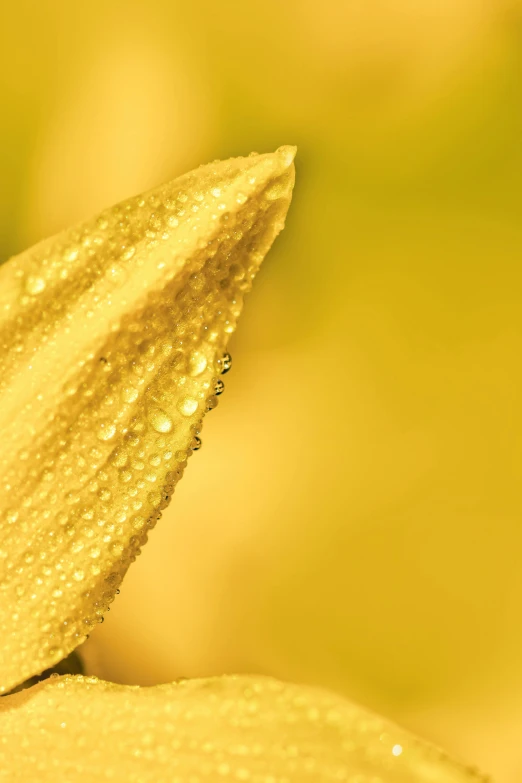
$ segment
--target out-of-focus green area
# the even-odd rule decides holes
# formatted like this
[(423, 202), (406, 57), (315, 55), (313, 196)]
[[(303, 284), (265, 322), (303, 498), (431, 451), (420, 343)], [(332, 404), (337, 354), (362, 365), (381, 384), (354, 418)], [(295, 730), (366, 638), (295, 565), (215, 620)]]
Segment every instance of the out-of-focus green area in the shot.
[(143, 555), (131, 571), (105, 625), (92, 637), (90, 655), (97, 674), (120, 681), (149, 683), (202, 674), (251, 670), (325, 684), (392, 716), (497, 775), (498, 783), (515, 783), (522, 774), (519, 738), (522, 722), (521, 527), (522, 414), (521, 331), (522, 5), (514, 0), (375, 0), (364, 2), (294, 0), (181, 4), (165, 0), (78, 3), (23, 1), (5, 4), (0, 14), (0, 255), (2, 259), (64, 226), (208, 160), (298, 144), (298, 181), (287, 227), (263, 268), (233, 343), (234, 369), (218, 412), (205, 424), (204, 444)]

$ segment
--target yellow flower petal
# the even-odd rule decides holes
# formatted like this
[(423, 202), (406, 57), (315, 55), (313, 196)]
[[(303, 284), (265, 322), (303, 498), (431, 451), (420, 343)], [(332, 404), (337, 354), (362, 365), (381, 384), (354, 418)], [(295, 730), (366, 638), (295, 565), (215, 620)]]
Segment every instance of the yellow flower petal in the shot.
[(391, 724), (333, 694), (316, 688), (285, 684), (267, 678), (244, 676), (185, 681), (175, 684), (148, 688), (124, 687), (80, 676), (47, 680), (32, 689), (0, 699), (0, 777), (7, 772), (7, 780), (46, 783), (107, 780), (148, 783), (210, 783), (240, 781), (251, 783), (378, 783), (477, 783), (480, 777), (449, 760), (442, 753)]
[(213, 163), (155, 190), (105, 211), (96, 219), (43, 242), (0, 267), (0, 692), (53, 665), (84, 639), (106, 611), (126, 571), (170, 497), (192, 451), (199, 446), (198, 432), (204, 412), (216, 405), (215, 387), (226, 345), (258, 266), (284, 222), (294, 181), (294, 148), (283, 147), (276, 153)]

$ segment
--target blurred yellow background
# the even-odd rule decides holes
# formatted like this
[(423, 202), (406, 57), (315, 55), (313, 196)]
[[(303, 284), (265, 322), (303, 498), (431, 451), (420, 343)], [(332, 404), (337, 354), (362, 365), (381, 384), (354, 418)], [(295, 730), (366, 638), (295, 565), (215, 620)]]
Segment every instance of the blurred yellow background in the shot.
[(286, 229), (263, 267), (232, 345), (234, 366), (218, 411), (205, 422), (203, 445), (144, 553), (131, 570), (105, 624), (92, 637), (85, 652), (91, 671), (114, 681), (149, 684), (189, 676), (235, 671), (255, 671), (329, 686), (397, 720), (506, 783), (522, 781), (522, 648), (521, 349), (522, 3), (512, 0), (269, 0), (178, 3), (173, 0), (71, 2), (19, 0), (0, 10), (0, 259), (125, 197), (214, 159), (298, 144), (297, 186)]

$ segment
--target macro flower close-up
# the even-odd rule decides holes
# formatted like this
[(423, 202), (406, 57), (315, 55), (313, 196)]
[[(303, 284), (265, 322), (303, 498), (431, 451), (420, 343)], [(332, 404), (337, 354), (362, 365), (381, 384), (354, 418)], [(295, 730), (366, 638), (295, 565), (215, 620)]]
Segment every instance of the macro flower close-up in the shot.
[[(294, 183), (294, 147), (281, 147), (278, 152), (211, 164), (162, 187), (111, 208), (92, 221), (69, 230), (10, 260), (1, 270), (2, 482), (0, 652), (1, 692), (49, 669), (74, 650), (103, 618), (127, 570), (167, 506), (192, 453), (200, 449), (202, 416), (216, 407), (231, 360), (226, 345), (261, 260), (284, 223)], [(120, 687), (91, 677), (59, 677), (6, 697), (0, 706), (2, 774), (10, 779), (125, 780), (282, 780), (368, 780), (376, 773), (388, 781), (442, 780), (469, 781), (475, 779), (435, 751), (333, 694), (257, 677), (227, 677), (190, 681), (144, 690)], [(24, 761), (10, 767), (9, 758)]]
[(371, 2), (267, 0), (180, 3), (175, 0), (95, 0), (84, 6), (60, 0), (19, 0), (0, 9), (0, 783), (15, 783), (234, 783), (520, 783), (522, 776), (521, 496), (522, 434), (520, 350), (522, 114), (519, 100), (522, 0), (375, 0)]

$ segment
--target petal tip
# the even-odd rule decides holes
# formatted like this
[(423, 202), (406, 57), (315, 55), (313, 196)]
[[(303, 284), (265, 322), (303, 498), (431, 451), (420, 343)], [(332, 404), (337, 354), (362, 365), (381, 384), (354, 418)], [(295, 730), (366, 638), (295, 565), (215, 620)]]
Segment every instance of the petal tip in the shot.
[(297, 151), (297, 146), (293, 145), (284, 145), (279, 147), (276, 151), (276, 153), (285, 166), (285, 167), (289, 167), (293, 162), (295, 158)]

